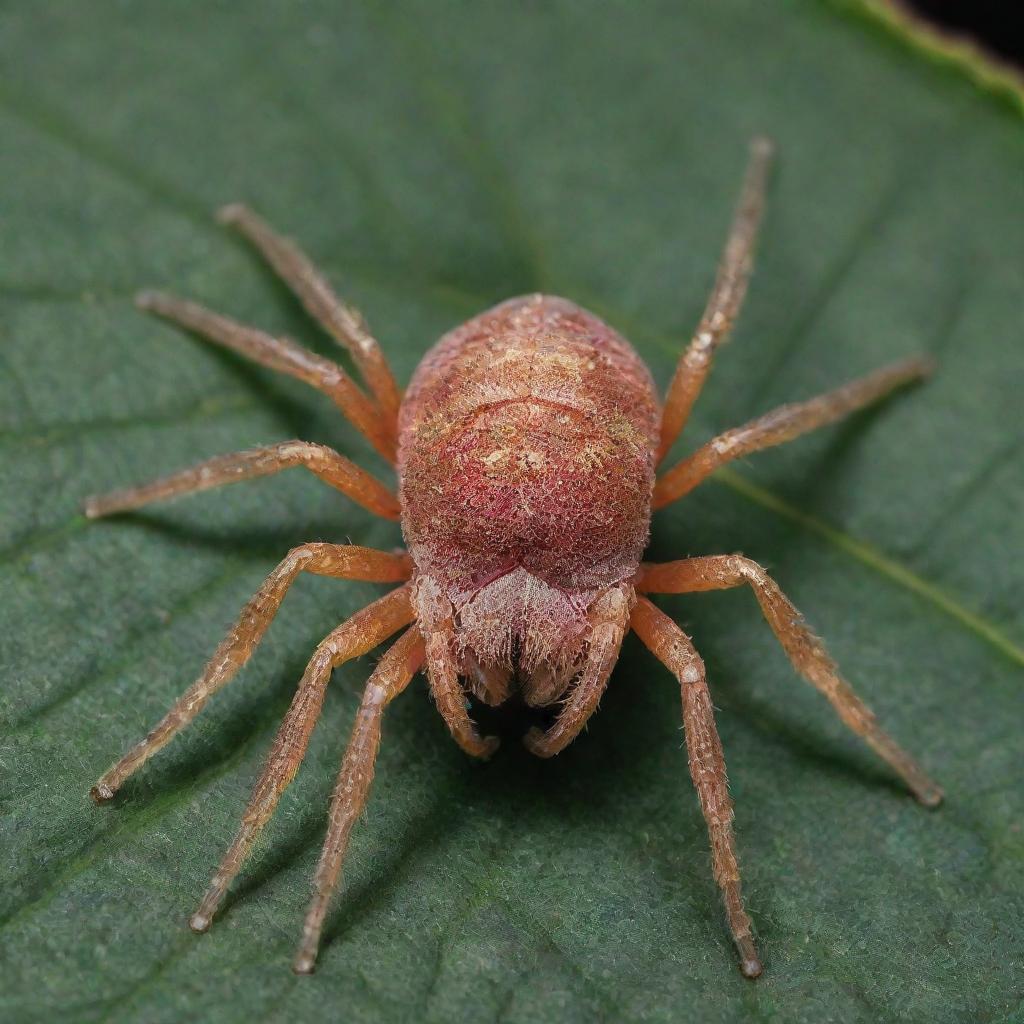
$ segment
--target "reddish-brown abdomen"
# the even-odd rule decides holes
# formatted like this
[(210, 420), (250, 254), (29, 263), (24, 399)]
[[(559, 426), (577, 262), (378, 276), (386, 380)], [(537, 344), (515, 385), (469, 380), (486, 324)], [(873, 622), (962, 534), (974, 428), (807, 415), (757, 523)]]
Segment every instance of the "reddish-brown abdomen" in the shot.
[(582, 601), (599, 589), (629, 577), (636, 570), (648, 538), (659, 408), (650, 373), (630, 345), (602, 321), (563, 298), (535, 295), (506, 301), (445, 335), (422, 361), (411, 382), (400, 413), (399, 464), (403, 530), (418, 571), (438, 581), (457, 608), (482, 587), (517, 568)]

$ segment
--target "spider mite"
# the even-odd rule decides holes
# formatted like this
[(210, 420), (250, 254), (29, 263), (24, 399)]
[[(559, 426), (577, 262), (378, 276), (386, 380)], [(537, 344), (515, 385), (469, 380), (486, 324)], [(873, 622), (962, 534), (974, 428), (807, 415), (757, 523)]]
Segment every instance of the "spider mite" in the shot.
[(190, 722), (247, 661), (300, 572), (398, 585), (336, 628), (315, 648), (236, 834), (189, 924), (203, 933), (303, 758), (333, 668), (398, 635), (369, 677), (332, 796), (327, 833), (294, 970), (312, 972), (330, 897), (338, 884), (352, 826), (365, 805), (372, 780), (384, 709), (424, 667), (437, 709), (460, 748), (478, 759), (493, 754), (498, 741), (475, 728), (467, 697), (498, 706), (514, 694), (533, 707), (555, 706), (553, 725), (528, 731), (523, 742), (537, 757), (552, 757), (573, 741), (596, 708), (630, 629), (679, 681), (689, 769), (709, 831), (713, 868), (744, 975), (754, 979), (763, 971), (741, 894), (725, 765), (701, 658), (687, 635), (646, 596), (749, 586), (794, 668), (826, 696), (841, 719), (883, 758), (925, 806), (940, 803), (942, 791), (881, 728), (774, 580), (759, 565), (737, 553), (644, 564), (651, 512), (684, 496), (725, 463), (831, 423), (928, 374), (930, 360), (912, 357), (811, 400), (783, 406), (720, 435), (656, 476), (656, 468), (683, 428), (744, 298), (772, 146), (757, 138), (712, 294), (690, 345), (682, 355), (662, 407), (647, 368), (627, 341), (593, 315), (561, 297), (534, 295), (510, 299), (449, 332), (423, 358), (404, 397), (360, 315), (337, 298), (305, 254), (242, 205), (228, 206), (219, 219), (241, 231), (297, 295), (307, 310), (350, 354), (366, 388), (328, 359), (178, 298), (144, 292), (137, 305), (271, 368), (299, 378), (326, 394), (397, 471), (397, 493), (330, 448), (296, 440), (218, 457), (158, 481), (87, 500), (86, 515), (95, 517), (301, 465), (366, 509), (400, 523), (409, 551), (396, 553), (322, 542), (298, 546), (272, 571), (193, 684), (148, 735), (102, 776), (90, 793), (97, 802), (110, 800), (128, 778)]

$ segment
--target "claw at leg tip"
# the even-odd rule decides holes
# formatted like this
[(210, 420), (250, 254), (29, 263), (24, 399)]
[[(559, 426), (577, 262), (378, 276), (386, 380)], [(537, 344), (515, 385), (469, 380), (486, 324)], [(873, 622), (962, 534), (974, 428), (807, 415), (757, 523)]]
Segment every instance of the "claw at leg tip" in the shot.
[(197, 912), (191, 916), (188, 923), (191, 930), (198, 934), (204, 933), (209, 929), (211, 922), (209, 916)]
[(752, 980), (758, 978), (763, 972), (763, 966), (759, 960), (755, 958), (749, 958), (743, 960), (741, 964), (741, 971), (745, 977)]
[(524, 735), (522, 741), (525, 748), (532, 754), (539, 757), (549, 757), (551, 752), (547, 750), (545, 741), (546, 735), (544, 731), (535, 726), (529, 729)]
[(237, 221), (243, 215), (245, 208), (241, 203), (233, 202), (220, 207), (216, 212), (216, 221), (222, 224), (229, 225)]
[(89, 794), (94, 803), (101, 804), (111, 800), (116, 792), (109, 786), (101, 782), (96, 784), (90, 789)]
[(305, 954), (301, 954), (296, 957), (292, 967), (294, 973), (298, 975), (310, 975), (314, 973), (315, 967), (315, 958)]
[(756, 948), (749, 935), (737, 940), (740, 956), (740, 966), (741, 972), (747, 979), (756, 979), (763, 973), (763, 966), (757, 953)]

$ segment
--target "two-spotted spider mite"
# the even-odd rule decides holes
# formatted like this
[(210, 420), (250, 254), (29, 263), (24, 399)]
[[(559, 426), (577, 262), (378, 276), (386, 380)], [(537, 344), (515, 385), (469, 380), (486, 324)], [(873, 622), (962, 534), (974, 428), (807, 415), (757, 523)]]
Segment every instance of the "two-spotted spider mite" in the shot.
[(717, 437), (656, 477), (656, 466), (679, 435), (744, 298), (772, 146), (757, 138), (711, 297), (661, 406), (650, 373), (628, 342), (595, 316), (562, 298), (535, 294), (506, 301), (447, 333), (423, 358), (403, 398), (376, 342), (358, 314), (340, 300), (304, 254), (242, 205), (228, 206), (219, 216), (250, 241), (327, 331), (350, 353), (368, 391), (328, 359), (178, 298), (144, 292), (137, 305), (271, 368), (299, 378), (326, 394), (397, 471), (398, 494), (330, 448), (295, 440), (215, 458), (153, 483), (88, 500), (86, 514), (95, 517), (301, 465), (373, 513), (400, 522), (408, 554), (325, 543), (298, 546), (272, 571), (194, 683), (155, 727), (99, 780), (91, 792), (97, 802), (110, 800), (130, 775), (185, 727), (246, 662), (300, 572), (399, 585), (337, 627), (318, 645), (293, 698), (235, 837), (189, 925), (204, 932), (302, 759), (333, 668), (399, 634), (368, 679), (332, 798), (327, 833), (294, 970), (312, 972), (329, 899), (337, 886), (352, 826), (366, 803), (386, 707), (424, 667), (433, 698), (456, 743), (474, 758), (492, 755), (498, 739), (478, 733), (467, 697), (498, 706), (515, 693), (531, 707), (554, 706), (553, 725), (527, 732), (524, 744), (539, 757), (555, 756), (577, 736), (597, 706), (630, 629), (679, 680), (689, 767), (710, 835), (713, 868), (745, 976), (755, 978), (763, 971), (742, 899), (725, 766), (701, 659), (689, 637), (647, 597), (749, 585), (794, 668), (827, 697), (842, 720), (898, 772), (921, 804), (935, 806), (942, 791), (879, 726), (786, 596), (759, 565), (738, 554), (643, 564), (652, 510), (681, 498), (725, 463), (831, 423), (928, 374), (929, 359), (910, 358), (808, 401), (783, 406)]

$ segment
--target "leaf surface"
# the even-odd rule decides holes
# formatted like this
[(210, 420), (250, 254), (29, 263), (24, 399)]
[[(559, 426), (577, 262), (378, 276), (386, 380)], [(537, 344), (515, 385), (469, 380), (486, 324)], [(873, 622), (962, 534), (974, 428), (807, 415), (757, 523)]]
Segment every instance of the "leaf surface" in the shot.
[[(1024, 660), (1021, 297), (1024, 286), (1024, 145), (1018, 111), (856, 18), (816, 3), (610, 4), (83, 4), (8, 5), (0, 16), (0, 569), (3, 581), (0, 866), (0, 1016), (7, 1021), (742, 1021), (1007, 1021), (1024, 1013), (1024, 810), (1021, 687)], [(253, 444), (300, 437), (333, 445), (383, 476), (387, 470), (320, 396), (137, 314), (131, 294), (159, 285), (333, 354), (285, 291), (209, 214), (223, 202), (242, 198), (302, 243), (368, 317), (402, 381), (441, 331), (508, 295), (543, 289), (588, 304), (631, 338), (665, 383), (707, 296), (752, 134), (776, 137), (781, 154), (749, 304), (676, 453), (781, 402), (809, 396), (913, 351), (932, 351), (941, 366), (933, 381), (845, 424), (741, 465), (655, 517), (653, 558), (740, 550), (769, 566), (888, 727), (948, 788), (939, 812), (920, 810), (791, 670), (746, 592), (662, 600), (695, 639), (707, 662), (729, 768), (745, 883), (768, 971), (755, 986), (739, 977), (710, 872), (706, 835), (686, 769), (675, 685), (638, 644), (629, 641), (601, 710), (584, 737), (552, 764), (531, 760), (510, 737), (491, 765), (470, 764), (450, 741), (420, 682), (390, 710), (370, 808), (356, 833), (316, 977), (296, 980), (288, 971), (324, 826), (326, 802), (370, 658), (338, 670), (305, 765), (211, 933), (197, 939), (184, 925), (235, 827), (269, 742), (315, 641), (381, 588), (302, 579), (244, 674), (108, 808), (91, 807), (87, 787), (187, 686), (265, 573), (290, 546), (315, 538), (391, 547), (399, 533), (298, 472), (87, 525), (81, 498)]]

